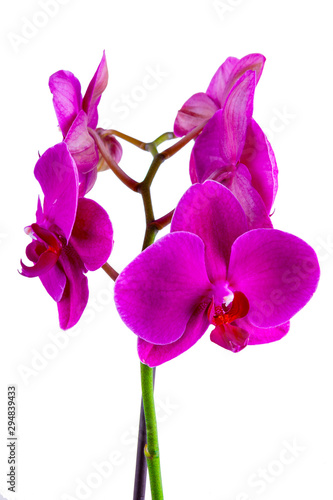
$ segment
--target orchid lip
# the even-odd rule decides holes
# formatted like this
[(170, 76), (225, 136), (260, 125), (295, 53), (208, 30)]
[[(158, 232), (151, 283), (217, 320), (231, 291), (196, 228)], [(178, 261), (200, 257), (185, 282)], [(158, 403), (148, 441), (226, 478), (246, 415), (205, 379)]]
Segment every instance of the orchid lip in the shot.
[(39, 226), (39, 225), (35, 223), (25, 228), (25, 232), (35, 240), (39, 241), (45, 249), (44, 251), (38, 253), (39, 255), (33, 266), (27, 266), (21, 261), (21, 265), (22, 269), (21, 274), (27, 277), (35, 277), (43, 275), (52, 269), (57, 262), (63, 246), (59, 238), (55, 234), (48, 230)]

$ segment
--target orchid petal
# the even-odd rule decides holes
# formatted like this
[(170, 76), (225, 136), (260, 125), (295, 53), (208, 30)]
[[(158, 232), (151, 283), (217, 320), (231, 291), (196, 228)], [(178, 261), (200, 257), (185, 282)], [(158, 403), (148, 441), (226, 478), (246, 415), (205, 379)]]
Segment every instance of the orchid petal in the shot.
[(61, 254), (59, 261), (66, 276), (66, 285), (61, 299), (58, 303), (58, 308), (60, 327), (63, 329), (68, 329), (75, 325), (79, 320), (87, 304), (89, 292), (88, 289), (87, 279), (84, 273), (85, 269), (83, 264), (75, 249), (68, 245)]
[[(238, 200), (244, 211), (249, 225), (249, 229), (266, 228), (272, 228), (272, 223), (262, 199), (260, 195), (252, 185), (251, 176), (247, 168), (243, 164), (238, 164), (237, 169), (228, 187)], [(217, 177), (216, 180), (220, 180)]]
[(229, 261), (231, 247), (236, 238), (248, 229), (244, 212), (233, 194), (224, 186), (214, 181), (207, 181), (203, 184), (195, 184), (190, 187), (181, 199), (175, 211), (171, 225), (171, 232), (178, 231), (186, 231), (195, 234), (201, 238), (205, 245), (205, 254), (207, 274), (212, 282), (219, 280), (225, 280), (226, 276), (226, 268)]
[[(207, 89), (206, 94), (212, 99), (220, 109), (223, 106), (222, 97), (224, 90), (228, 85), (229, 80), (233, 70), (239, 61), (239, 59), (232, 57), (228, 57), (222, 65), (218, 69), (214, 75)], [(231, 86), (228, 90), (230, 91)]]
[(39, 159), (36, 164), (34, 172), (36, 178), (40, 184), (45, 196), (43, 208), (45, 223), (47, 228), (54, 224), (60, 229), (67, 240), (69, 239), (75, 219), (78, 196), (78, 175), (76, 165), (69, 152), (66, 144), (62, 142), (47, 150)]
[(91, 271), (99, 269), (107, 260), (111, 253), (113, 242), (113, 232), (111, 223), (108, 215), (102, 207), (94, 201), (86, 198), (79, 198), (78, 203), (77, 214), (74, 226), (72, 232), (70, 242), (75, 249), (82, 260), (86, 268)]
[(77, 166), (79, 174), (84, 174), (92, 170), (97, 165), (99, 158), (98, 149), (93, 139), (88, 132), (87, 125), (88, 127), (88, 119), (86, 114), (84, 111), (80, 111), (75, 119), (66, 136), (65, 141), (68, 147), (69, 151)]
[(138, 340), (138, 353), (141, 361), (151, 367), (157, 366), (178, 356), (190, 348), (203, 336), (209, 325), (206, 311), (207, 307), (202, 303), (194, 312), (188, 322), (185, 330), (182, 336), (176, 341), (166, 345), (160, 345), (152, 344), (140, 338)]
[(222, 134), (220, 140), (220, 150), (221, 156), (227, 158), (230, 164), (235, 165), (239, 160), (244, 147), (247, 128), (248, 124), (252, 117), (253, 109), (253, 102), (255, 86), (255, 73), (252, 71), (247, 71), (237, 82), (230, 93), (224, 105), (221, 117), (222, 121)]
[(174, 134), (179, 137), (185, 135), (193, 129), (213, 116), (218, 109), (218, 107), (210, 97), (206, 94), (201, 92), (193, 95), (189, 98), (178, 112), (174, 125)]
[(88, 126), (94, 129), (96, 128), (98, 121), (98, 116), (97, 107), (101, 99), (101, 95), (105, 89), (107, 85), (108, 81), (108, 72), (105, 54), (105, 51), (103, 51), (103, 55), (100, 63), (92, 79), (89, 84), (88, 88), (83, 99), (82, 108), (86, 113), (88, 117)]
[(49, 83), (49, 87), (53, 96), (53, 102), (59, 125), (64, 137), (66, 136), (73, 122), (80, 110), (82, 105), (81, 88), (79, 80), (70, 72), (61, 70), (50, 76)]
[(270, 328), (260, 328), (255, 326), (250, 323), (247, 317), (238, 319), (233, 323), (242, 328), (248, 332), (249, 336), (249, 340), (248, 345), (255, 345), (273, 342), (279, 340), (285, 336), (288, 332), (290, 327), (290, 323), (289, 321), (278, 326)]
[(27, 277), (36, 277), (48, 272), (56, 263), (59, 257), (57, 254), (50, 250), (45, 250), (39, 257), (37, 262), (32, 266), (27, 266), (21, 261), (22, 270), (21, 274)]
[(219, 170), (227, 175), (236, 165), (239, 160), (243, 150), (245, 142), (247, 128), (252, 116), (255, 81), (255, 73), (249, 70), (237, 83), (234, 87), (227, 100), (223, 109), (216, 112), (205, 126), (201, 134), (197, 139), (193, 148), (193, 152), (197, 176), (199, 182), (203, 182), (214, 172)]
[(164, 345), (175, 341), (183, 335), (189, 320), (198, 306), (210, 292), (211, 286), (206, 273), (204, 255), (204, 245), (198, 236), (184, 232), (176, 232), (165, 236), (149, 247), (136, 257), (120, 274), (115, 283), (115, 302), (119, 313), (124, 322), (135, 334), (151, 343)]
[(278, 183), (277, 179), (278, 175), (278, 170), (273, 150), (266, 136), (256, 122), (252, 119), (249, 123), (246, 134), (246, 138), (244, 148), (240, 158), (241, 163), (245, 164), (251, 174), (252, 178), (251, 185), (257, 190), (264, 202), (268, 213), (270, 212), (276, 195)]
[(249, 340), (249, 333), (245, 330), (234, 324), (223, 324), (215, 327), (210, 335), (210, 340), (220, 346), (235, 353), (240, 351), (245, 348), (248, 344)]
[(255, 72), (255, 84), (257, 85), (258, 82), (262, 73), (265, 61), (265, 57), (260, 54), (250, 54), (239, 60), (235, 58), (229, 57), (216, 72), (207, 90), (207, 94), (214, 100), (219, 103), (219, 107), (223, 107), (228, 95), (232, 88), (245, 72), (250, 70)]
[(256, 229), (241, 235), (234, 243), (232, 248), (228, 273), (229, 287), (234, 290), (240, 290), (248, 299), (250, 308), (247, 318), (255, 326), (263, 328), (275, 327), (286, 322), (298, 312), (311, 298), (317, 287), (320, 271), (317, 257), (313, 249), (298, 237), (275, 229)]
[(97, 179), (97, 168), (95, 168), (86, 174), (79, 174), (79, 198), (84, 197), (86, 193), (87, 193), (91, 190), (95, 183)]
[[(58, 265), (54, 265), (49, 271), (39, 275), (41, 281), (46, 290), (53, 299), (57, 302), (61, 299), (66, 283), (66, 277), (63, 271)], [(45, 245), (36, 240), (34, 240), (27, 246), (26, 250), (26, 254), (29, 260), (35, 263), (38, 261), (39, 257), (45, 250)]]

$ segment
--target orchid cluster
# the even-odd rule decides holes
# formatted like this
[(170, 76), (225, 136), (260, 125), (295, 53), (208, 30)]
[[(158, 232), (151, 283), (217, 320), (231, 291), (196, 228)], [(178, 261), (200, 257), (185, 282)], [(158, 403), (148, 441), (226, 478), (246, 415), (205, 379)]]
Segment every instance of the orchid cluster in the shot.
[[(263, 70), (265, 59), (261, 54), (251, 54), (239, 59), (230, 56), (217, 70), (206, 91), (191, 96), (176, 114), (173, 132), (166, 132), (150, 143), (145, 143), (117, 131), (98, 128), (98, 105), (109, 80), (105, 53), (83, 97), (79, 80), (70, 71), (59, 71), (50, 77), (49, 84), (57, 117), (63, 140), (46, 151), (37, 161), (34, 172), (44, 194), (43, 203), (38, 199), (36, 221), (24, 230), (34, 240), (27, 246), (26, 255), (33, 265), (28, 266), (22, 262), (22, 275), (29, 277), (39, 277), (46, 290), (58, 306), (60, 327), (66, 329), (76, 325), (88, 302), (88, 287), (86, 273), (102, 267), (115, 282), (115, 305), (123, 321), (138, 338), (138, 354), (142, 364), (143, 396), (146, 392), (145, 382), (151, 375), (151, 369), (180, 355), (196, 343), (211, 325), (210, 339), (213, 343), (236, 354), (248, 345), (269, 343), (279, 340), (289, 331), (291, 318), (309, 301), (316, 289), (319, 278), (319, 266), (315, 252), (308, 244), (296, 236), (273, 228), (271, 216), (278, 186), (278, 169), (272, 148), (265, 134), (253, 118), (253, 104), (255, 91)], [(142, 252), (118, 274), (108, 263), (113, 244), (113, 229), (108, 215), (100, 205), (86, 196), (99, 177), (98, 172), (109, 169), (132, 190), (143, 196), (146, 220), (146, 230)], [(160, 165), (193, 139), (194, 143), (189, 160), (189, 173), (192, 184), (172, 212), (156, 221), (149, 189)], [(115, 136), (153, 154), (153, 160), (143, 181), (138, 182), (128, 176), (119, 165), (122, 157), (122, 148)], [(145, 418), (148, 432), (146, 454), (149, 469), (153, 499), (162, 498), (156, 431), (149, 423), (154, 422), (153, 407), (144, 397)], [(157, 148), (162, 142), (179, 137), (179, 141), (160, 153)], [(170, 223), (170, 233), (154, 242), (157, 232)]]

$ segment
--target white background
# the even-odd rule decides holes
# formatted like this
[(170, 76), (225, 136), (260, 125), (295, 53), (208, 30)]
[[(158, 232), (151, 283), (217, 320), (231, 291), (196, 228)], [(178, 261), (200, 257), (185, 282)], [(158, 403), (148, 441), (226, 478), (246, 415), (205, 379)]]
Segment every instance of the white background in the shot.
[[(273, 218), (274, 227), (299, 235), (318, 251), (322, 274), (318, 291), (308, 305), (292, 320), (290, 334), (275, 344), (249, 347), (235, 356), (210, 342), (208, 333), (193, 349), (158, 369), (156, 384), (162, 471), (166, 500), (257, 500), (332, 498), (332, 372), (332, 303), (333, 245), (332, 210), (332, 48), (330, 3), (324, 0), (310, 1), (225, 0), (218, 3), (211, 0), (134, 1), (72, 0), (53, 2), (52, 16), (41, 0), (5, 2), (5, 12), (1, 13), (3, 58), (1, 84), (1, 234), (0, 439), (0, 497), (19, 500), (132, 499), (135, 456), (135, 441), (140, 400), (139, 371), (135, 336), (120, 322), (112, 302), (113, 284), (102, 270), (89, 274), (90, 298), (86, 314), (73, 332), (60, 333), (56, 306), (37, 279), (25, 279), (16, 272), (29, 240), (22, 229), (34, 221), (39, 187), (32, 173), (38, 154), (61, 140), (48, 86), (49, 75), (60, 69), (70, 70), (80, 79), (84, 93), (105, 49), (109, 68), (109, 83), (99, 106), (101, 126), (112, 126), (147, 142), (171, 128), (178, 109), (194, 92), (205, 91), (214, 72), (228, 56), (242, 57), (251, 52), (262, 52), (268, 60), (256, 92), (254, 117), (270, 138), (280, 169), (280, 185)], [(110, 172), (103, 172), (91, 194), (109, 213), (115, 229), (115, 246), (110, 262), (119, 272), (140, 250), (144, 228), (141, 198), (126, 189)], [(189, 146), (162, 166), (152, 188), (157, 217), (172, 209), (190, 183), (188, 173)], [(6, 407), (7, 385), (17, 384), (18, 476), (16, 496), (7, 491)], [(134, 177), (142, 179), (150, 160), (149, 154), (124, 143), (123, 168)], [(113, 462), (113, 470), (103, 480), (96, 472), (96, 464)], [(145, 76), (151, 71), (160, 72), (153, 89), (144, 89)], [(130, 96), (131, 105), (123, 105), (124, 95)]]

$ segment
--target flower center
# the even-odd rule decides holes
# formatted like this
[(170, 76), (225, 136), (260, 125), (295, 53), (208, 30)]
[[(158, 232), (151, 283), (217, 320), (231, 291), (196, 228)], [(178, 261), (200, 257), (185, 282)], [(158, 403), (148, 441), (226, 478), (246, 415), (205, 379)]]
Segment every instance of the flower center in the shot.
[(236, 291), (231, 302), (224, 302), (220, 305), (215, 305), (213, 300), (210, 306), (208, 312), (209, 322), (215, 326), (218, 326), (231, 323), (235, 320), (246, 316), (249, 310), (249, 303), (246, 297), (242, 292)]

